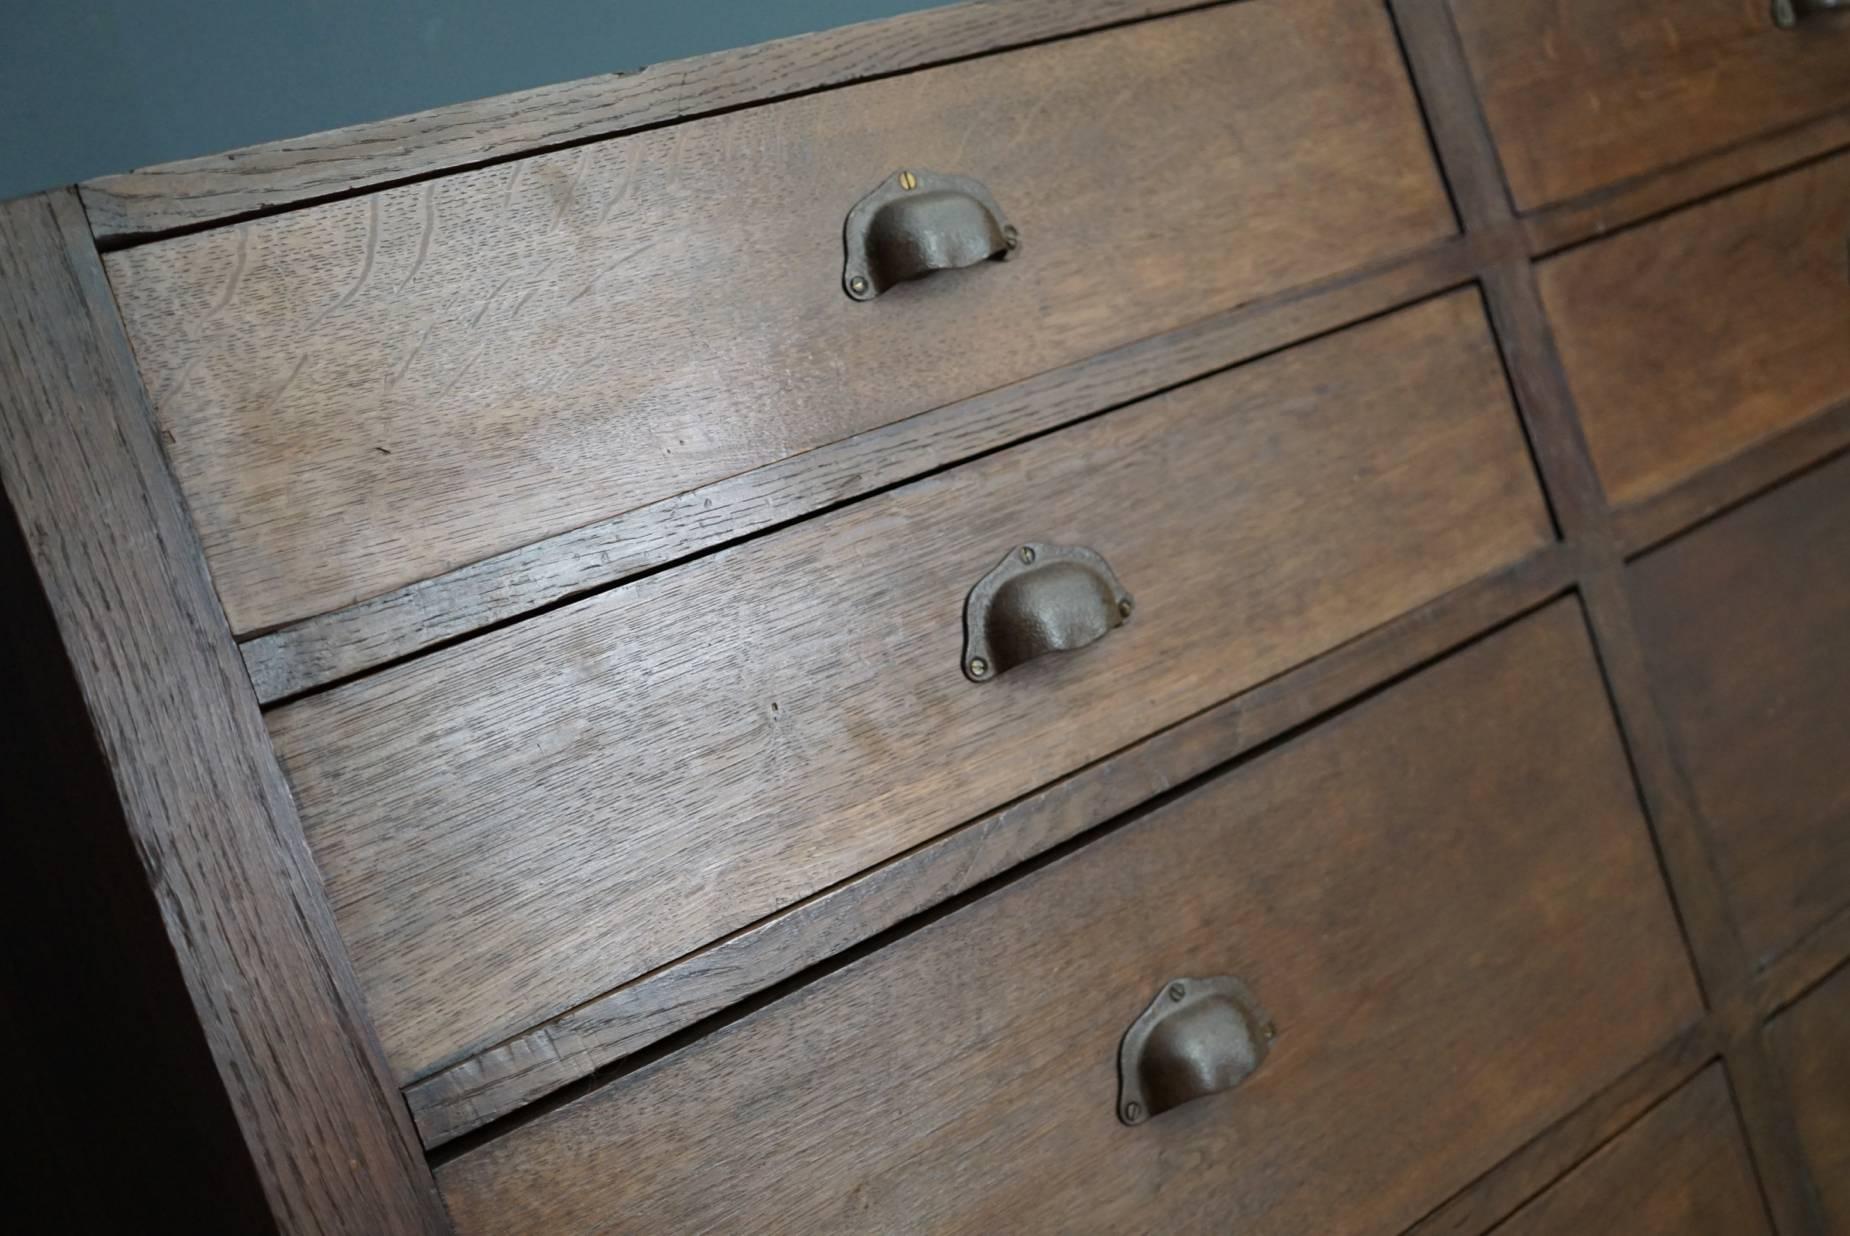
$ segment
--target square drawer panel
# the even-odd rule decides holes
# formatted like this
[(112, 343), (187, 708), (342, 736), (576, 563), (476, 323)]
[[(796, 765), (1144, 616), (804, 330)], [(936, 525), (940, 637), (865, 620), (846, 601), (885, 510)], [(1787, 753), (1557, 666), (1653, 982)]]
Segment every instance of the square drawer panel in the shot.
[(1616, 505), (1652, 497), (1779, 431), (1850, 399), (1850, 160), (1848, 153), (1545, 260), (1537, 269), (1540, 289), (1602, 485)]
[[(1455, 231), (1385, 8), (1378, 0), (1251, 0), (609, 140), (119, 252), (106, 265), (232, 628), (243, 635), (328, 610), (1390, 255), (1422, 247)], [(857, 202), (901, 170), (973, 177), (985, 185), (1022, 241), (1012, 261), (941, 273), (859, 304), (844, 289), (844, 221)], [(970, 213), (948, 207), (930, 248), (961, 261), (988, 232)], [(900, 249), (917, 224), (888, 216)]]
[(1777, 26), (1771, 0), (1451, 0), (1455, 19), (1516, 207), (1523, 212), (1567, 200), (1850, 106), (1850, 14), (1809, 13), (1792, 29)]
[[(1397, 1233), (1632, 1065), (1701, 1011), (1578, 607), (1566, 600), (1497, 633), (1071, 853), (738, 1021), (439, 1166), (438, 1181), (460, 1231), (1172, 1231)], [(1150, 1042), (1195, 1043), (1208, 1086), (1186, 1086), (1161, 1045), (1132, 1057), (1153, 1112), (1128, 1113), (1120, 1084), (1120, 1045), (1134, 1021), (1215, 977), (1239, 980), (1257, 1011), (1220, 1001), (1221, 1022), (1152, 1032)], [(1268, 1043), (1258, 1067), (1230, 1090), (1213, 1090), (1253, 1060), (1253, 1042)]]
[[(1551, 542), (1552, 530), (1477, 293), (1467, 290), (1349, 329), (270, 712), (272, 732), (388, 1056), (406, 1079), (504, 1038), (1258, 683)], [(1116, 592), (1090, 601), (1105, 637), (1083, 650), (1041, 657), (982, 682), (966, 677), (966, 599), (980, 580), (1031, 542), (1095, 550), (1135, 603), (1117, 630)], [(1001, 643), (1033, 631), (1045, 611), (1030, 605), (998, 628)]]
[(1733, 915), (1754, 961), (1766, 963), (1850, 901), (1850, 618), (1850, 456), (1843, 456), (1641, 558), (1628, 569), (1630, 592), (1656, 700), (1713, 845)]
[(1495, 1229), (1496, 1236), (1585, 1236), (1589, 1233), (1622, 1233), (1626, 1236), (1770, 1236), (1771, 1232), (1722, 1066), (1715, 1063)]
[(1810, 1181), (1827, 1236), (1850, 1236), (1850, 967), (1843, 968), (1774, 1019), (1769, 1028), (1769, 1043), (1785, 1078)]

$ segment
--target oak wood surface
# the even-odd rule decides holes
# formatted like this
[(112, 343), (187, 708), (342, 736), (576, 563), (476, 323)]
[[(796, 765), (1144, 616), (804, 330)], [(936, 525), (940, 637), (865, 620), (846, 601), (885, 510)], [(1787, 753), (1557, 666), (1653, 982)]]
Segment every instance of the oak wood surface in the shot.
[(1595, 1231), (1635, 1236), (1770, 1236), (1771, 1232), (1722, 1068), (1719, 1064), (1710, 1067), (1494, 1230), (1498, 1236), (1581, 1236)]
[(1452, 1197), (1403, 1234), (1407, 1236), (1482, 1236), (1625, 1129), (1717, 1057), (1717, 1036), (1713, 1023), (1705, 1018), (1682, 1032), (1614, 1082)]
[(1615, 504), (1636, 502), (1850, 397), (1850, 278), (1845, 269), (1850, 241), (1850, 153), (1733, 193), (1546, 261), (1538, 267), (1538, 280), (1601, 480)]
[(1572, 553), (1553, 545), (1505, 571), (1480, 579), (1334, 650), (874, 868), (406, 1087), (405, 1096), (426, 1148), (442, 1145), (678, 1032), (898, 924), (1237, 756), (1456, 646), (1487, 627), (1560, 595), (1575, 569)]
[(406, 1115), (380, 1060), (241, 661), (215, 600), (177, 492), (156, 448), (151, 417), (77, 198), (65, 191), (0, 203), (0, 476), (107, 763), (110, 785), (144, 869), (193, 1009), (278, 1228), (285, 1231), (436, 1232), (447, 1226)]
[[(1695, 1012), (1695, 997), (1576, 607), (1565, 602), (1469, 649), (1173, 803), (725, 1029), (442, 1165), (438, 1178), (460, 1231), (723, 1230), (1161, 1230), (1213, 1225), (1253, 1232), (1397, 1232), (1669, 1038)], [(1126, 1128), (1115, 1119), (1117, 1041), (1169, 978), (1220, 974), (1247, 980), (1280, 1028), (1269, 1059), (1239, 1090)]]
[(479, 165), (682, 119), (705, 115), (1151, 16), (1202, 6), (1205, 0), (982, 0), (947, 5), (745, 47), (491, 97), (102, 177), (79, 186), (98, 238), (119, 243)]
[(1813, 1189), (1813, 1199), (1825, 1236), (1843, 1236), (1850, 1231), (1850, 966), (1841, 969), (1772, 1022), (1768, 1030), (1770, 1043), (1783, 1071)]
[(1850, 457), (1841, 457), (1635, 561), (1627, 576), (1654, 690), (1680, 762), (1711, 837), (1729, 900), (1751, 959), (1760, 966), (1850, 901), (1850, 710), (1844, 689), (1850, 682)]
[(1850, 148), (1850, 108), (1676, 166), (1524, 217), (1520, 222), (1531, 253), (1540, 256), (1637, 223), (1655, 215)]
[(1653, 497), (1614, 513), (1614, 528), (1628, 555), (1653, 547), (1841, 453), (1850, 448), (1850, 403), (1848, 399), (1823, 413), (1778, 432), (1725, 461), (1700, 472)]
[(1006, 386), (466, 566), (248, 640), (241, 646), (261, 700), (268, 703), (298, 694), (594, 589), (769, 529), (910, 478), (1431, 295), (1468, 281), (1472, 258), (1463, 241), (1454, 237), (1434, 247), (1246, 305)]
[[(1252, 0), (679, 125), (118, 252), (108, 268), (222, 599), (240, 635), (314, 615), (853, 435), (1442, 237), (1454, 231), (1385, 11), (1368, 0)], [(841, 290), (843, 216), (857, 200), (902, 166), (969, 174), (987, 183), (1024, 239), (1014, 261), (936, 276), (858, 304)]]
[(1452, 6), (1514, 202), (1523, 211), (1563, 201), (1850, 105), (1850, 19), (1843, 15), (1815, 14), (1794, 30), (1776, 27), (1770, 3), (1754, 0), (1494, 0), (1452, 0)]
[[(1553, 536), (1475, 294), (1464, 291), (1316, 341), (721, 553), (270, 712), (269, 721), (390, 1060), (407, 1079), (531, 1025), (1233, 694), (1543, 545)], [(960, 672), (964, 595), (1013, 546), (1036, 539), (1088, 546), (1103, 554), (1136, 599), (1136, 616), (1090, 650), (1035, 662), (988, 684), (970, 684)]]

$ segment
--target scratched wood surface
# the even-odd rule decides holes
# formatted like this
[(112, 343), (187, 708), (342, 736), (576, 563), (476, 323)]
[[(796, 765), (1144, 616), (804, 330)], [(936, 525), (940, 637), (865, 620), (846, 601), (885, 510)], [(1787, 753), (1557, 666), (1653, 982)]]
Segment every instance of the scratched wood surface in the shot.
[(99, 239), (118, 243), (479, 165), (664, 123), (719, 112), (1201, 5), (1204, 0), (973, 0), (648, 66), (529, 89), (101, 177), (80, 186), (83, 203)]
[(1850, 695), (1850, 455), (1841, 457), (1643, 557), (1627, 571), (1633, 607), (1657, 699), (1712, 843), (1734, 916), (1753, 963), (1762, 966), (1850, 900)]
[[(460, 1232), (652, 1230), (853, 1231), (1149, 1231), (1235, 1228), (1246, 1233), (1398, 1232), (1648, 1054), (1695, 1014), (1698, 1002), (1576, 605), (1567, 601), (1490, 638), (1081, 850), (720, 1031), (439, 1166), (439, 1182)], [(1171, 978), (1234, 975), (1248, 982), (1280, 1028), (1269, 1059), (1241, 1088), (1126, 1128), (1117, 1121), (1116, 1049), (1127, 1026)]]
[[(1366, 0), (1252, 0), (729, 114), (118, 252), (108, 267), (219, 590), (239, 634), (312, 615), (854, 434), (1443, 236), (1454, 228), (1384, 9)], [(841, 288), (843, 218), (853, 203), (902, 166), (967, 174), (986, 182), (1024, 238), (1016, 260), (936, 277), (857, 304)]]
[[(1467, 290), (1340, 333), (848, 508), (272, 711), (268, 718), (391, 1060), (406, 1078), (523, 1028), (1264, 679), (1545, 544), (1553, 536), (1476, 294)], [(1103, 554), (1136, 599), (1136, 615), (1094, 647), (975, 686), (960, 671), (965, 595), (1010, 548), (1033, 539), (1088, 546)]]
[(1783, 1072), (1824, 1236), (1850, 1235), (1850, 967), (1842, 968), (1770, 1023), (1769, 1040)]
[(1796, 30), (1776, 27), (1769, 0), (1452, 0), (1452, 8), (1515, 205), (1525, 211), (1597, 190), (1850, 105), (1850, 15), (1811, 14)]
[(1770, 1230), (1722, 1066), (1716, 1063), (1679, 1090), (1496, 1229), (1497, 1236), (1580, 1236), (1592, 1232), (1625, 1233), (1629, 1236), (1769, 1236)]
[(1638, 502), (1850, 398), (1850, 153), (1719, 198), (1548, 260), (1536, 268), (1539, 285), (1600, 479), (1616, 504)]

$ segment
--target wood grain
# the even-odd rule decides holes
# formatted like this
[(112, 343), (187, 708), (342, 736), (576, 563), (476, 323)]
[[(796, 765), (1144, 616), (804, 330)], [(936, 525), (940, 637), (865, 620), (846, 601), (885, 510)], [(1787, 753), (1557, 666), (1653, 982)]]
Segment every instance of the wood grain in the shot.
[(1429, 249), (1253, 303), (913, 417), (481, 561), (246, 641), (241, 647), (260, 699), (270, 704), (594, 589), (772, 528), (935, 469), (1059, 426), (1468, 282), (1472, 258), (1462, 240), (1451, 239)]
[(368, 188), (416, 179), (804, 93), (1202, 5), (1203, 0), (982, 0), (948, 5), (794, 37), (452, 105), (95, 179), (79, 187), (99, 239), (120, 242), (303, 204)]
[(147, 405), (76, 195), (65, 191), (0, 203), (0, 475), (61, 638), (196, 1015), (277, 1225), (283, 1231), (436, 1232), (447, 1226), (406, 1116), (380, 1060), (256, 704), (173, 484), (160, 459)]
[(1850, 155), (1843, 155), (1559, 256), (1538, 266), (1538, 280), (1601, 480), (1615, 504), (1636, 503), (1850, 397), (1850, 250)]
[(1627, 577), (1651, 679), (1681, 766), (1712, 839), (1729, 900), (1751, 958), (1760, 966), (1850, 901), (1850, 772), (1843, 759), (1850, 742), (1850, 515), (1850, 458), (1840, 458), (1636, 561)]
[(1843, 1236), (1850, 1231), (1850, 968), (1843, 968), (1770, 1024), (1768, 1035), (1772, 1049), (1785, 1074), (1823, 1236)]
[(1595, 1152), (1717, 1057), (1717, 1033), (1707, 1018), (1684, 1031), (1588, 1101), (1466, 1187), (1405, 1232), (1403, 1236), (1481, 1236)]
[(1561, 595), (1574, 571), (1573, 555), (1553, 545), (1512, 568), (1474, 582), (1308, 663), (1149, 737), (919, 847), (406, 1087), (405, 1097), (427, 1149), (457, 1138), (721, 1011), (1188, 781), (1441, 654), (1489, 627)]
[[(1552, 534), (1475, 295), (1466, 291), (1354, 328), (761, 539), (271, 712), (268, 717), (390, 1059), (406, 1079), (510, 1035), (1231, 695), (1546, 543)], [(1034, 663), (994, 683), (973, 686), (960, 673), (964, 595), (1013, 546), (1033, 539), (1088, 546), (1102, 553), (1137, 599), (1137, 616), (1091, 650)]]
[(1774, 26), (1771, 4), (1756, 0), (1639, 0), (1619, 6), (1604, 0), (1451, 0), (1456, 20), (1517, 209), (1531, 210), (1625, 181), (1850, 105), (1850, 19), (1818, 14), (1793, 31)]
[(1772, 1231), (1764, 1211), (1721, 1065), (1708, 1069), (1496, 1229), (1497, 1236), (1578, 1236), (1592, 1232), (1626, 1233), (1631, 1236), (1768, 1236)]
[(1530, 252), (1538, 257), (1637, 223), (1664, 212), (1850, 148), (1850, 110), (1844, 110), (1665, 170), (1525, 217), (1521, 222)]
[[(1252, 0), (650, 132), (119, 252), (108, 267), (233, 630), (243, 635), (316, 614), (866, 431), (1452, 234), (1453, 224), (1384, 10), (1363, 0)], [(841, 290), (843, 216), (896, 167), (958, 171), (986, 182), (1024, 238), (1016, 260), (934, 277), (858, 304)]]
[[(1657, 1047), (1694, 1013), (1695, 998), (1576, 608), (1568, 602), (1478, 645), (1108, 837), (711, 1036), (442, 1165), (438, 1178), (460, 1231), (651, 1229), (797, 1231), (1171, 1230), (1216, 1224), (1254, 1233), (1399, 1230)], [(1172, 976), (1240, 975), (1280, 1026), (1270, 1059), (1241, 1089), (1126, 1129), (1115, 1120), (1116, 1047), (1131, 1019)]]
[(1779, 431), (1728, 460), (1700, 472), (1652, 497), (1614, 513), (1614, 526), (1624, 550), (1630, 555), (1653, 547), (1841, 453), (1850, 448), (1850, 400), (1787, 429)]

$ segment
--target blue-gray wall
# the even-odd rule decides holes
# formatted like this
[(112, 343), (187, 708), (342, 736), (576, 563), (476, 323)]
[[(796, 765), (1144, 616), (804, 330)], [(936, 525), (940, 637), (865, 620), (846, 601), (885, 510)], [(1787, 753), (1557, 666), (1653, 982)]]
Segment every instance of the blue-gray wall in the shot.
[(0, 199), (99, 175), (548, 83), (589, 76), (933, 6), (941, 0), (537, 0), (31, 0), (0, 0)]

